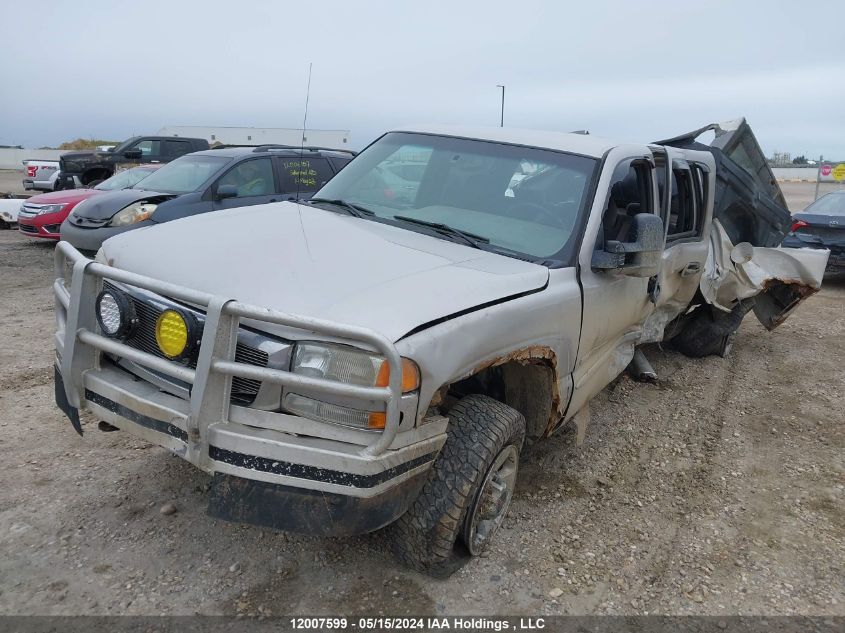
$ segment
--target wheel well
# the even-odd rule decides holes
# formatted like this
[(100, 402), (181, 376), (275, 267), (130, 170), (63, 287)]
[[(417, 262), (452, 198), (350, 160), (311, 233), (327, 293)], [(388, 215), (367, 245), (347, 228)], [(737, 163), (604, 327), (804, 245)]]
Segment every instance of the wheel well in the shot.
[(97, 180), (104, 180), (112, 176), (112, 172), (104, 168), (96, 168), (88, 171), (84, 172), (80, 180), (81, 180), (82, 184), (88, 184)]
[(447, 410), (460, 399), (469, 394), (483, 394), (506, 404), (521, 413), (526, 418), (526, 437), (535, 440), (548, 433), (560, 418), (559, 411), (560, 397), (557, 379), (552, 358), (543, 358), (531, 357), (518, 360), (508, 360), (482, 369), (470, 376), (448, 386), (443, 402), (443, 408)]

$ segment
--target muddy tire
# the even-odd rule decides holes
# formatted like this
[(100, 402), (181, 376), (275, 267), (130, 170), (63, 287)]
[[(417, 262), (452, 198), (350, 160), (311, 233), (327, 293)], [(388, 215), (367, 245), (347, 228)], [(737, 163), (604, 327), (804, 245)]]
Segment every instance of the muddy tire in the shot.
[(485, 395), (469, 395), (458, 402), (450, 411), (448, 437), (430, 472), (424, 487), (409, 509), (390, 528), (395, 554), (408, 566), (437, 577), (449, 576), (471, 557), (482, 552), (500, 525), (509, 507), (517, 474), (519, 454), (524, 440), (526, 423), (521, 413)]

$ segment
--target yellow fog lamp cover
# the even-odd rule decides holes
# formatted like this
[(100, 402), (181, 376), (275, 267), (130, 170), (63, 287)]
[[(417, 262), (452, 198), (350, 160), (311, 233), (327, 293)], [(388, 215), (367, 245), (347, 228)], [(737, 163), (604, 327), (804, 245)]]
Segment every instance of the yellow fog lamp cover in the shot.
[(192, 317), (172, 309), (167, 309), (157, 318), (155, 332), (156, 341), (161, 352), (168, 358), (175, 359), (186, 356), (191, 350), (193, 339), (194, 322)]

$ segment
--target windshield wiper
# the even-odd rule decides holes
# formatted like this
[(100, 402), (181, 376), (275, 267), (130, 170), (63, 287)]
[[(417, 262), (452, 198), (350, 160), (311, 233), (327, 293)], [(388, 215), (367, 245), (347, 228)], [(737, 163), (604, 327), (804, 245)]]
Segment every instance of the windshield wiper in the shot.
[(463, 240), (466, 244), (481, 249), (480, 244), (489, 244), (489, 238), (458, 229), (443, 223), (433, 222), (407, 216), (394, 216), (393, 219), (431, 228), (443, 234), (453, 237), (457, 237)]
[(308, 201), (311, 203), (320, 203), (329, 204), (343, 208), (347, 211), (349, 215), (360, 218), (372, 217), (376, 214), (365, 207), (340, 199), (334, 199), (312, 198)]

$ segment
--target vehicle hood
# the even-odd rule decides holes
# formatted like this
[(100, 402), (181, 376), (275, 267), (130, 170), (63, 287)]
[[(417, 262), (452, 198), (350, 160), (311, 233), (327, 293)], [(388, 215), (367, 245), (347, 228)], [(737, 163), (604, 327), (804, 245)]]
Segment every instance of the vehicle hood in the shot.
[(160, 201), (175, 197), (175, 194), (162, 193), (129, 188), (102, 193), (86, 201), (84, 205), (79, 206), (73, 211), (76, 217), (92, 220), (108, 220), (121, 210), (133, 203), (145, 200)]
[(73, 189), (71, 190), (62, 190), (36, 195), (27, 199), (26, 202), (32, 204), (57, 204), (61, 203), (68, 204), (75, 204), (92, 196), (105, 193), (94, 189)]
[[(205, 214), (120, 234), (104, 242), (102, 254), (109, 264), (122, 269), (275, 310), (371, 328), (395, 341), (421, 325), (511, 296), (542, 289), (550, 276), (547, 267), (483, 251), (409, 230), (289, 202), (283, 202)], [(282, 333), (278, 328), (263, 326), (264, 330)]]
[(60, 162), (83, 163), (94, 162), (98, 162), (102, 160), (106, 160), (115, 154), (109, 152), (89, 151), (83, 151), (65, 152), (60, 157)]

